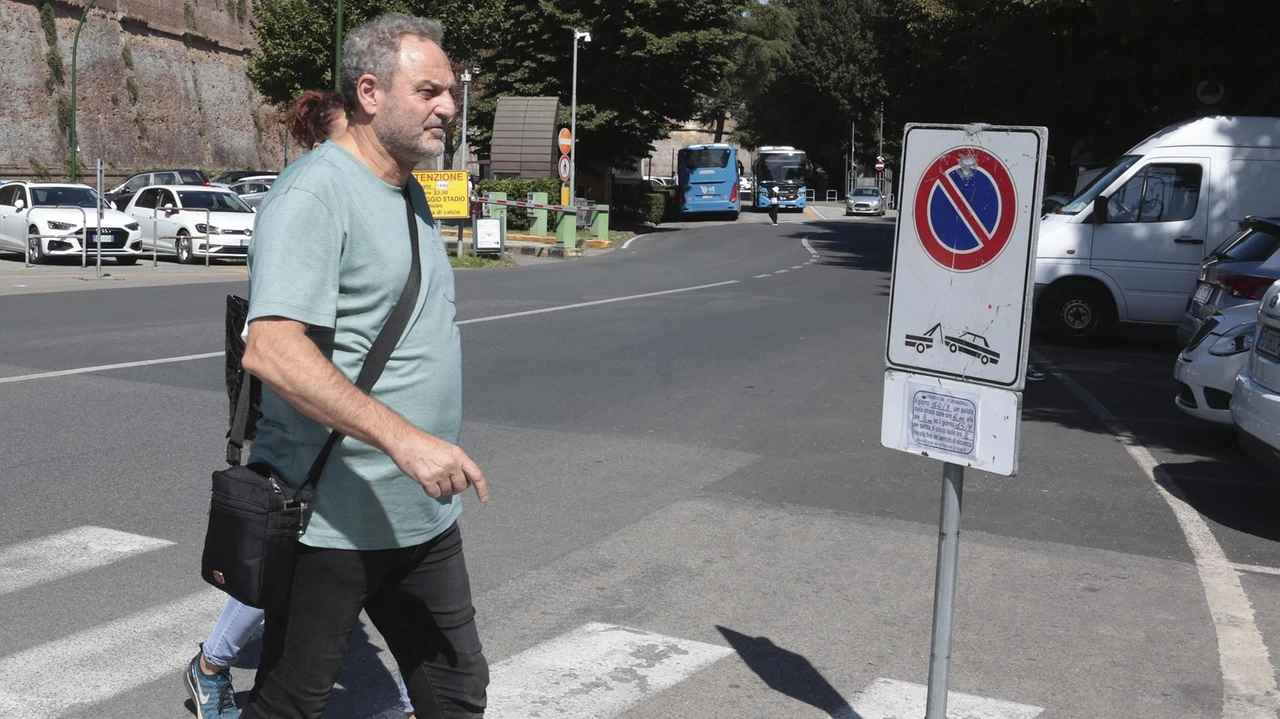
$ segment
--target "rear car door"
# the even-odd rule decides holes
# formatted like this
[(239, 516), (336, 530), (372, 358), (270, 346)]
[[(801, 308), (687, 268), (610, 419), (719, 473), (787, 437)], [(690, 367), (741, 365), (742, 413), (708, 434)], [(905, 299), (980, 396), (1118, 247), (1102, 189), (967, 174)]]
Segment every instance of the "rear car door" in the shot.
[(1210, 198), (1202, 190), (1210, 170), (1209, 158), (1179, 158), (1151, 161), (1141, 167), (1108, 197), (1106, 223), (1095, 227), (1092, 266), (1109, 275), (1122, 290), (1130, 321), (1176, 323), (1182, 318), (1188, 296), (1195, 286), (1200, 265), (1205, 256)]
[(156, 238), (160, 233), (156, 213), (156, 209), (161, 191), (159, 188), (147, 188), (138, 193), (129, 211), (130, 216), (139, 223), (144, 247), (150, 249), (155, 246)]

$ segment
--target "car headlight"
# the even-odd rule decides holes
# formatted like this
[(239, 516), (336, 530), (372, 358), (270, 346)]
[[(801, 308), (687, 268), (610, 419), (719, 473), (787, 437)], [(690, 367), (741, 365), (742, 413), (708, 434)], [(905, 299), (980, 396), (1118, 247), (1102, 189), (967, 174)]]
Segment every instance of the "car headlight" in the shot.
[(1249, 351), (1252, 347), (1257, 322), (1249, 322), (1236, 327), (1221, 336), (1209, 349), (1209, 353), (1216, 356), (1229, 356)]
[(125, 228), (130, 231), (135, 231), (139, 230), (140, 226), (138, 222), (133, 222), (125, 225)]
[(194, 226), (198, 233), (212, 235), (221, 234), (221, 230), (215, 226), (199, 223)]
[(50, 220), (45, 222), (51, 230), (57, 230), (62, 231), (75, 229), (76, 225), (74, 223), (55, 221)]

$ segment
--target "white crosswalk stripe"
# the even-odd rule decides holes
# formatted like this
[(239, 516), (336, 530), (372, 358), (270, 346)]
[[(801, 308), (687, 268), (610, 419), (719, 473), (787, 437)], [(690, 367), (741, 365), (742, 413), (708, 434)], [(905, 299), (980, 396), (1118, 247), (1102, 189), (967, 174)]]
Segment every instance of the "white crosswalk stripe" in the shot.
[(226, 594), (210, 589), (167, 604), (14, 654), (0, 660), (0, 719), (52, 719), (77, 708), (106, 700), (165, 676), (179, 672), (190, 659), (226, 600)]
[(676, 684), (734, 651), (727, 647), (665, 636), (642, 630), (607, 624), (591, 623), (495, 664), (491, 670), (487, 717), (491, 719), (527, 719), (534, 716), (546, 719), (606, 719), (620, 715), (630, 707)]
[[(921, 717), (925, 715), (928, 688), (921, 685), (888, 679), (879, 679), (860, 695), (857, 701), (853, 703), (853, 712), (837, 719), (897, 719), (905, 717)], [(1033, 719), (1044, 711), (1041, 707), (1010, 702), (948, 691), (947, 716), (968, 719)]]
[(94, 526), (83, 526), (0, 550), (0, 596), (107, 565), (135, 555), (171, 546), (170, 541)]

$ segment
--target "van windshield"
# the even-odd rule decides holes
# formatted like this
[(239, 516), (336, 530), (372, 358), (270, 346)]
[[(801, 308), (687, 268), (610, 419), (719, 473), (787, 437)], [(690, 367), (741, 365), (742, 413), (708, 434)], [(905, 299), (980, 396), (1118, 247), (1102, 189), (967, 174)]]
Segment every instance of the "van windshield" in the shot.
[(1126, 171), (1140, 159), (1141, 155), (1127, 155), (1121, 157), (1097, 176), (1090, 184), (1069, 203), (1057, 210), (1058, 214), (1075, 215), (1087, 209), (1100, 193), (1111, 185), (1114, 180)]

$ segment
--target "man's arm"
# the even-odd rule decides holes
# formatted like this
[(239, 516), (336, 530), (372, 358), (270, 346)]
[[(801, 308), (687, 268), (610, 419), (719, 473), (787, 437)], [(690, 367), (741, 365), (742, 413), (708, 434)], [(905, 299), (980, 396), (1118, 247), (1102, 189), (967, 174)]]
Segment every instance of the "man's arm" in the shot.
[(306, 334), (307, 325), (281, 317), (262, 317), (252, 321), (242, 365), (247, 371), (261, 380), (295, 409), (323, 425), (378, 448), (389, 456), (406, 475), (421, 485), (431, 498), (462, 493), (468, 485), (473, 486), (481, 502), (488, 502), (487, 483), (479, 468), (462, 449), (417, 428), (385, 405), (362, 392), (333, 365)]

